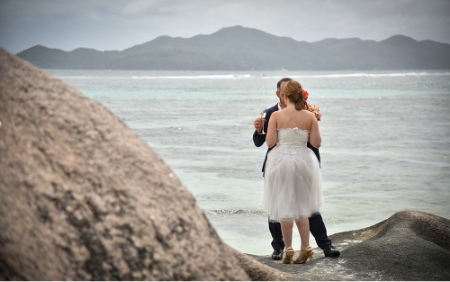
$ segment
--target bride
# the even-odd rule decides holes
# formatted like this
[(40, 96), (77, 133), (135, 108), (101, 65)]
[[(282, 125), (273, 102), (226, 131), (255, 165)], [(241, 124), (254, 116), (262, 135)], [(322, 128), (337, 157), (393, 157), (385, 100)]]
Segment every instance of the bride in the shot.
[[(280, 95), (287, 106), (283, 109), (273, 113), (269, 121), (266, 139), (266, 143), (269, 148), (275, 147), (269, 152), (265, 172), (265, 182), (264, 205), (271, 221), (280, 221), (286, 250), (283, 263), (305, 263), (308, 258), (312, 259), (313, 251), (309, 244), (309, 222), (308, 217), (315, 213), (320, 211), (323, 201), (321, 186), (321, 175), (318, 161), (312, 150), (307, 147), (308, 140), (314, 147), (319, 148), (321, 144), (321, 137), (317, 120), (314, 114), (307, 110), (307, 104), (304, 98), (302, 86), (298, 81), (283, 82), (280, 87), (281, 91)], [(294, 221), (300, 234), (301, 242), (300, 255), (292, 262), (294, 252), (292, 245), (292, 232)]]

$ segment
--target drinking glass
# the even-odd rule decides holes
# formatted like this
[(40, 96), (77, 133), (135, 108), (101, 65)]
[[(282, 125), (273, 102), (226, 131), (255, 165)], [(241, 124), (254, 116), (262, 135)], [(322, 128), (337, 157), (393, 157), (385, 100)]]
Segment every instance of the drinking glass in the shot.
[(266, 111), (264, 110), (260, 112), (260, 118), (263, 119), (266, 117)]

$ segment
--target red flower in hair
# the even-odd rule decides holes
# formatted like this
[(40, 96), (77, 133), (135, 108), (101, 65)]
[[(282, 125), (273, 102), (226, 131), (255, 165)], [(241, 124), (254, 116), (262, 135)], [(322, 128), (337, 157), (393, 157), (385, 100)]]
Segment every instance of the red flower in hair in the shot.
[(305, 102), (308, 98), (309, 96), (309, 93), (305, 90), (303, 90), (303, 94)]

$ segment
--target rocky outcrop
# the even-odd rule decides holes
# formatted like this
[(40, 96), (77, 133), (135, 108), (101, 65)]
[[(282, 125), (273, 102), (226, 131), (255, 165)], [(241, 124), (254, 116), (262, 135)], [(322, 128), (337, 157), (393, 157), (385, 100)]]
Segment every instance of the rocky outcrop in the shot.
[(191, 195), (161, 158), (142, 140), (120, 120), (108, 110), (57, 79), (0, 49), (0, 276), (1, 280), (244, 280), (250, 279), (231, 249), (222, 242)]
[(403, 211), (395, 214), (386, 220), (367, 228), (335, 234), (330, 237), (335, 245), (341, 250), (341, 256), (337, 258), (325, 258), (320, 249), (316, 249), (313, 262), (302, 265), (284, 265), (276, 261), (272, 261), (270, 257), (253, 256), (253, 258), (269, 266), (293, 275), (294, 279), (323, 280), (417, 280), (425, 281), (450, 280), (450, 220), (442, 217), (417, 211)]

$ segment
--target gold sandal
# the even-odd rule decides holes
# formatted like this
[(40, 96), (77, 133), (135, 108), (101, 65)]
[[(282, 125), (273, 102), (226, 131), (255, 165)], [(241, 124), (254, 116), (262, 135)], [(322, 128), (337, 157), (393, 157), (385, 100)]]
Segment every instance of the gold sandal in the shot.
[(311, 263), (312, 261), (314, 252), (313, 251), (310, 245), (303, 250), (300, 250), (305, 252), (305, 257), (301, 260), (299, 260), (300, 256), (295, 260), (292, 262), (295, 264), (305, 264), (309, 257)]
[(285, 252), (285, 256), (283, 260), (282, 261), (283, 264), (290, 264), (292, 263), (292, 259), (294, 254), (294, 249), (293, 251), (292, 247), (288, 247)]

